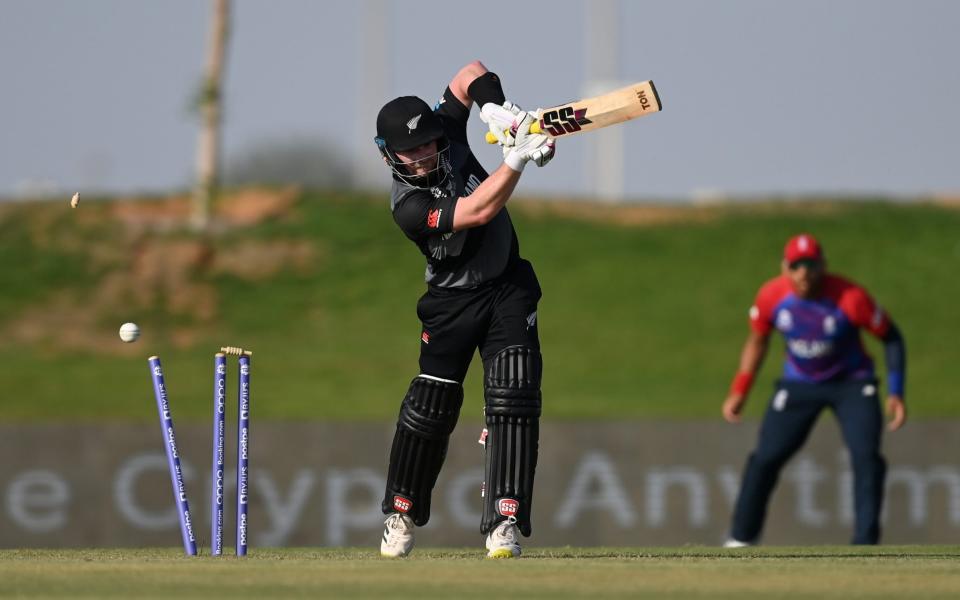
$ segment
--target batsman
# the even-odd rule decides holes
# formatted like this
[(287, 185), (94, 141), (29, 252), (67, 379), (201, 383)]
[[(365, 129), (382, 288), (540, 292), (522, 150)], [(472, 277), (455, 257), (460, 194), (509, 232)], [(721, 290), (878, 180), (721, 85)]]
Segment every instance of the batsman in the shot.
[[(542, 293), (532, 265), (520, 256), (517, 235), (506, 206), (528, 161), (542, 167), (554, 157), (554, 140), (528, 132), (536, 117), (506, 100), (498, 77), (477, 60), (466, 65), (454, 76), (433, 110), (417, 96), (398, 97), (384, 105), (378, 114), (376, 144), (393, 177), (390, 204), (394, 221), (426, 258), (426, 291), (416, 305), (421, 323), (419, 369), (402, 401), (391, 451), (382, 510), (387, 515), (380, 551), (384, 557), (406, 557), (414, 546), (414, 529), (429, 522), (432, 491), (444, 462), (450, 436), (456, 426), (464, 395), (462, 383), (477, 349), (483, 361), (486, 434), (485, 479), (481, 529), (489, 558), (511, 558), (521, 555), (520, 534), (530, 536), (533, 487), (538, 454), (542, 363), (537, 326), (537, 306)], [(489, 176), (472, 153), (467, 138), (467, 119), (474, 104), (480, 106), (482, 118), (502, 146), (503, 163)]]

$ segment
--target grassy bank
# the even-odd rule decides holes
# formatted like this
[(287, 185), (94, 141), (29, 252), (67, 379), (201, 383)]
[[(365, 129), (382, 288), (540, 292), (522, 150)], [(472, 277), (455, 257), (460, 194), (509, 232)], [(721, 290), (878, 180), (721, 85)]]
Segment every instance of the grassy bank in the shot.
[[(284, 194), (245, 192), (228, 199), (221, 208), (217, 231), (202, 240), (179, 227), (178, 199), (85, 201), (77, 211), (62, 203), (0, 204), (0, 390), (0, 418), (11, 420), (60, 419), (155, 419), (146, 356), (158, 353), (163, 360), (178, 420), (206, 418), (210, 399), (212, 353), (223, 344), (253, 348), (253, 409), (258, 419), (390, 419), (416, 368), (420, 332), (414, 304), (422, 291), (423, 259), (393, 224), (384, 198), (328, 193)], [(844, 203), (769, 204), (704, 207), (614, 207), (521, 201), (511, 208), (524, 256), (535, 264), (544, 293), (539, 315), (545, 362), (544, 395), (547, 418), (715, 418), (746, 333), (746, 312), (760, 283), (777, 272), (779, 254), (786, 237), (804, 229), (822, 238), (832, 268), (864, 284), (893, 315), (906, 335), (909, 354), (908, 400), (914, 418), (958, 417), (954, 365), (960, 362), (960, 316), (954, 305), (960, 294), (960, 209), (929, 204)], [(760, 415), (765, 393), (779, 368), (779, 347), (775, 345), (747, 414)], [(123, 345), (115, 334), (121, 322), (138, 321), (144, 336), (135, 344)], [(479, 408), (481, 381), (475, 364), (466, 384), (469, 401)], [(882, 365), (879, 345), (868, 344)]]

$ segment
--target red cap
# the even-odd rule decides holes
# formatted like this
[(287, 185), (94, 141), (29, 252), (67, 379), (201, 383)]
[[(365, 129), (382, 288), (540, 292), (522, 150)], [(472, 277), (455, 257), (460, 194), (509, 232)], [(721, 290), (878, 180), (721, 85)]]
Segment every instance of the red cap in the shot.
[(787, 243), (784, 250), (784, 258), (789, 263), (805, 259), (823, 261), (823, 251), (818, 241), (811, 235), (804, 233), (793, 237)]

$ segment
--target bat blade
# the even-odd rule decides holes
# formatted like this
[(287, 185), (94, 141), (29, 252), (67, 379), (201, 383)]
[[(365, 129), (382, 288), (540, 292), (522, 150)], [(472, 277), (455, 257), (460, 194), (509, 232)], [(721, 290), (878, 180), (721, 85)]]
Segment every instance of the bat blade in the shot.
[[(541, 112), (540, 120), (530, 128), (533, 133), (542, 133), (553, 138), (573, 135), (617, 124), (658, 112), (662, 109), (660, 98), (652, 81), (644, 81), (598, 96), (568, 103), (545, 109)], [(487, 141), (494, 144), (497, 140), (493, 134), (487, 133)]]

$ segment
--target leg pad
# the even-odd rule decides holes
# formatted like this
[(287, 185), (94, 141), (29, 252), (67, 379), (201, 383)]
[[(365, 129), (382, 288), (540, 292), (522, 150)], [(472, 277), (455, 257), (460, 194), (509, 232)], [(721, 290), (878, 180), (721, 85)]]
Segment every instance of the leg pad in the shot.
[(400, 512), (408, 514), (417, 526), (425, 525), (429, 520), (431, 494), (446, 455), (450, 435), (456, 425), (463, 400), (463, 387), (456, 382), (418, 376), (413, 380), (401, 406), (391, 452), (386, 489), (382, 507), (383, 513)]
[(539, 419), (541, 411), (541, 390), (542, 359), (538, 349), (524, 346), (513, 346), (505, 349), (488, 362), (485, 383), (485, 415), (488, 434), (486, 442), (484, 500), (481, 533), (486, 534), (500, 522), (513, 516), (522, 534), (529, 537), (531, 530), (530, 516), (534, 478), (538, 455), (539, 437)]

